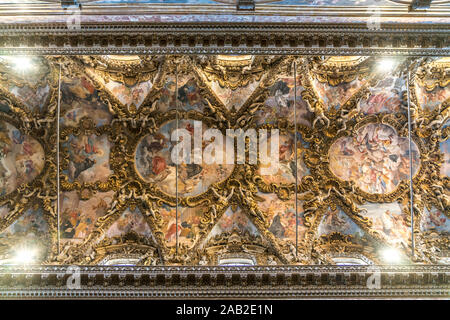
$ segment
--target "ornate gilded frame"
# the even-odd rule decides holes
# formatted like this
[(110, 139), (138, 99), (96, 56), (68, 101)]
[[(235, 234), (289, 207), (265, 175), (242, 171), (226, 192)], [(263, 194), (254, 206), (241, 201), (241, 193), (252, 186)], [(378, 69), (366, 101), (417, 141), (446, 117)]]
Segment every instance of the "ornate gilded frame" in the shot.
[[(100, 23), (83, 25), (82, 30), (68, 31), (62, 22), (51, 25), (31, 25), (1, 24), (0, 29), (0, 54), (26, 54), (49, 55), (54, 62), (49, 99), (45, 113), (49, 116), (48, 123), (36, 123), (28, 109), (12, 96), (5, 93), (15, 114), (1, 118), (32, 136), (43, 135), (56, 142), (56, 133), (51, 124), (56, 106), (56, 64), (71, 55), (114, 54), (175, 55), (160, 65), (146, 70), (153, 73), (160, 68), (172, 73), (180, 55), (197, 54), (302, 55), (375, 55), (420, 57), (427, 56), (450, 56), (448, 24), (383, 24), (380, 30), (372, 32), (362, 22), (351, 25), (329, 24), (256, 24), (244, 25), (239, 23), (194, 25), (181, 23), (174, 25), (147, 23), (114, 26)], [(94, 294), (98, 297), (112, 297), (122, 294), (141, 297), (195, 296), (262, 297), (315, 297), (323, 294), (334, 297), (343, 295), (388, 297), (393, 295), (446, 297), (448, 293), (448, 266), (380, 267), (387, 280), (382, 283), (390, 289), (370, 291), (362, 287), (367, 271), (357, 267), (291, 267), (281, 266), (248, 268), (204, 267), (172, 267), (168, 266), (123, 268), (82, 267), (83, 285), (89, 287), (101, 283), (109, 289), (101, 292), (90, 289), (76, 291), (64, 290), (64, 296), (83, 297)], [(331, 127), (319, 122), (317, 128), (297, 126), (305, 141), (313, 143), (311, 152), (305, 155), (305, 162), (316, 168), (297, 185), (269, 185), (255, 175), (255, 166), (237, 166), (230, 177), (209, 188), (204, 194), (191, 198), (181, 198), (178, 206), (213, 205), (201, 223), (199, 244), (228, 206), (240, 206), (249, 213), (253, 223), (270, 242), (274, 255), (280, 262), (288, 264), (292, 262), (267, 229), (267, 223), (257, 206), (256, 191), (273, 192), (281, 199), (288, 199), (296, 190), (300, 199), (320, 214), (305, 216), (310, 228), (308, 235), (313, 235), (326, 207), (338, 205), (377, 242), (381, 240), (371, 230), (355, 205), (364, 203), (363, 198), (374, 201), (389, 202), (402, 200), (408, 203), (406, 183), (401, 183), (392, 193), (381, 197), (365, 193), (334, 177), (320, 153), (322, 146), (329, 148), (339, 137), (353, 134), (365, 123), (385, 123), (397, 129), (400, 136), (406, 136), (405, 118), (399, 119), (391, 115), (364, 116), (350, 112), (356, 108), (356, 98), (367, 94), (365, 86), (346, 102), (339, 113), (326, 109), (311, 87), (306, 86), (304, 98), (313, 112), (325, 119), (334, 120), (344, 116), (345, 122), (335, 121)], [(112, 111), (124, 119), (133, 117), (137, 120), (125, 129), (113, 124), (97, 128), (86, 118), (79, 126), (65, 129), (62, 133), (63, 140), (70, 134), (106, 134), (110, 140), (121, 144), (112, 150), (119, 160), (111, 163), (117, 173), (104, 182), (80, 185), (61, 180), (64, 190), (116, 191), (117, 201), (101, 221), (97, 230), (80, 246), (70, 249), (68, 258), (80, 256), (89, 241), (99, 236), (128, 206), (139, 206), (152, 230), (157, 230), (161, 222), (156, 208), (163, 203), (176, 207), (176, 199), (142, 180), (131, 170), (123, 170), (125, 164), (129, 167), (133, 160), (128, 156), (136, 147), (138, 140), (134, 140), (124, 149), (125, 130), (137, 137), (142, 134), (154, 132), (163, 124), (177, 116), (175, 109), (168, 113), (169, 118), (152, 117), (152, 102), (158, 97), (150, 94), (137, 114), (110, 96), (102, 96)], [(438, 142), (448, 138), (449, 128), (442, 125), (449, 116), (450, 108), (448, 101), (431, 113), (421, 108), (414, 93), (414, 82), (422, 73), (418, 64), (414, 70), (410, 90), (413, 101), (414, 139), (424, 157), (413, 182), (422, 193), (415, 195), (414, 208), (417, 218), (413, 230), (418, 230), (423, 207), (449, 208), (449, 201), (443, 190), (450, 187), (450, 180), (436, 176), (437, 161), (443, 161), (438, 149)], [(49, 266), (36, 269), (1, 269), (1, 280), (8, 286), (0, 291), (3, 297), (31, 297), (46, 292), (55, 297), (62, 297), (53, 285), (53, 276), (57, 287), (66, 280), (58, 266)], [(6, 204), (13, 210), (5, 221), (12, 221), (30, 205), (29, 197), (35, 194), (49, 213), (45, 216), (55, 225), (56, 185), (50, 171), (56, 168), (55, 153), (48, 148), (47, 168), (32, 183), (0, 199), (1, 206)], [(255, 106), (249, 102), (263, 100), (271, 83), (263, 78), (259, 91), (237, 111), (227, 109), (212, 92), (205, 92), (212, 105), (203, 115), (195, 112), (177, 112), (180, 119), (195, 119), (222, 124), (222, 129), (239, 124), (245, 128), (254, 126), (252, 116)], [(337, 245), (343, 251), (361, 252), (361, 248), (354, 248), (351, 239), (337, 235), (319, 240), (318, 250)], [(179, 264), (188, 247), (176, 253), (165, 246), (161, 232), (155, 232), (155, 240), (162, 248), (163, 261)], [(449, 244), (418, 238), (417, 245), (424, 255), (416, 258), (420, 261), (437, 262), (429, 247), (437, 245), (444, 249)], [(12, 285), (26, 284), (36, 277), (41, 285), (50, 284), (50, 288), (28, 289), (8, 289)], [(294, 132), (294, 126), (282, 118), (277, 125), (285, 133)], [(274, 61), (272, 72), (291, 64), (296, 57), (289, 57), (283, 63)], [(215, 281), (201, 283), (212, 286), (206, 290), (192, 291), (199, 281), (207, 278)], [(120, 181), (134, 173), (134, 182), (121, 189)], [(167, 285), (169, 280), (176, 288), (153, 291), (156, 285)], [(59, 262), (84, 264), (90, 261), (70, 258)], [(278, 283), (280, 289), (260, 291), (262, 286)], [(432, 289), (417, 289), (416, 284), (425, 285), (429, 283), (439, 284)], [(232, 189), (242, 188), (244, 196), (233, 195), (228, 199)], [(356, 287), (343, 291), (335, 286), (350, 283)], [(148, 122), (151, 117), (152, 124), (143, 130), (135, 124)], [(312, 189), (319, 197), (314, 199), (303, 193)], [(244, 286), (233, 290), (233, 286), (245, 278)], [(339, 74), (321, 80), (335, 82)], [(194, 62), (192, 71), (202, 83)], [(408, 284), (405, 289), (395, 289), (396, 284)], [(351, 68), (348, 81), (358, 72)], [(305, 253), (311, 253), (313, 245), (311, 241)], [(155, 77), (157, 84), (162, 77), (160, 71)], [(327, 282), (321, 281), (320, 274), (327, 275)], [(394, 273), (408, 273), (406, 279)], [(117, 37), (116, 28), (121, 28), (121, 36)], [(215, 77), (225, 76), (211, 70)], [(52, 227), (52, 237), (56, 237), (56, 229)], [(0, 225), (1, 231), (10, 224)], [(98, 89), (102, 83), (93, 82)], [(67, 159), (62, 157), (63, 169)], [(71, 63), (81, 65), (74, 58)], [(117, 282), (112, 274), (119, 274)], [(244, 177), (239, 182), (234, 176)], [(25, 276), (14, 276), (14, 271)], [(102, 257), (98, 256), (92, 261), (99, 261)], [(423, 144), (418, 137), (429, 142)], [(399, 28), (406, 31), (399, 35)], [(259, 293), (252, 292), (257, 286)]]

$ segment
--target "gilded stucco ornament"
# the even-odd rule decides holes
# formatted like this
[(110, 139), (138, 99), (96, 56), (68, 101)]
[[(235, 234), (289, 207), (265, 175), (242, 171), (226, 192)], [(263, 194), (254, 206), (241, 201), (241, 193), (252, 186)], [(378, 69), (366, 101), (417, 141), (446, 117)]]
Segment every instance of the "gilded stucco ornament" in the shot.
[(264, 73), (276, 60), (281, 59), (281, 56), (265, 56), (243, 55), (232, 56), (228, 55), (218, 55), (214, 56), (198, 56), (196, 59), (201, 67), (203, 72), (209, 81), (217, 81), (221, 87), (229, 88), (234, 90), (240, 87), (245, 87), (251, 82), (260, 80)]
[(428, 92), (433, 91), (437, 87), (446, 88), (450, 83), (450, 58), (435, 58), (429, 63), (421, 66), (417, 71), (416, 75), (418, 84), (424, 87)]
[[(374, 229), (373, 222), (365, 216), (363, 205), (401, 203), (406, 226), (410, 227), (409, 181), (402, 180), (388, 192), (368, 192), (351, 180), (340, 179), (331, 169), (330, 148), (340, 139), (354, 137), (367, 126), (386, 126), (395, 131), (399, 138), (406, 139), (408, 135), (404, 93), (400, 112), (368, 114), (361, 109), (360, 101), (370, 97), (370, 89), (382, 81), (382, 75), (369, 73), (373, 58), (360, 58), (344, 62), (338, 71), (339, 59), (326, 61), (292, 56), (252, 56), (234, 61), (212, 57), (179, 56), (149, 58), (140, 56), (126, 58), (81, 56), (75, 57), (46, 57), (49, 66), (47, 78), (50, 93), (41, 111), (34, 113), (4, 86), (0, 86), (0, 103), (6, 104), (11, 112), (1, 112), (0, 118), (35, 138), (44, 148), (45, 166), (33, 181), (19, 186), (14, 192), (0, 196), (0, 206), (8, 206), (9, 213), (0, 219), (0, 230), (4, 230), (38, 202), (49, 226), (51, 244), (46, 264), (97, 264), (109, 257), (134, 258), (140, 256), (140, 265), (214, 265), (222, 257), (230, 257), (241, 253), (255, 258), (258, 264), (310, 264), (320, 262), (332, 263), (333, 254), (360, 254), (375, 262), (379, 261), (375, 249), (387, 245), (387, 238)], [(166, 123), (178, 120), (200, 120), (210, 128), (216, 128), (225, 133), (226, 129), (246, 128), (263, 129), (279, 128), (281, 134), (300, 134), (303, 140), (295, 150), (309, 171), (296, 183), (266, 182), (258, 173), (259, 164), (235, 165), (230, 175), (213, 183), (200, 193), (192, 196), (171, 194), (163, 190), (161, 184), (143, 179), (136, 169), (136, 150), (144, 137), (156, 134)], [(437, 80), (437, 86), (446, 86), (449, 74), (442, 71), (442, 65), (421, 60), (413, 70), (410, 86), (413, 138), (418, 151), (420, 162), (413, 178), (416, 255), (410, 259), (427, 263), (438, 260), (449, 240), (432, 232), (420, 232), (417, 221), (425, 208), (433, 206), (449, 217), (450, 178), (439, 174), (445, 158), (439, 146), (449, 138), (449, 103), (443, 100), (434, 110), (425, 110), (418, 101), (414, 81), (422, 81), (422, 74)], [(76, 192), (84, 201), (101, 192), (113, 192), (112, 200), (101, 217), (96, 221), (92, 232), (81, 241), (64, 241), (59, 248), (57, 239), (56, 132), (57, 81), (60, 67), (64, 78), (87, 77), (111, 117), (111, 122), (97, 124), (94, 115), (83, 116), (75, 123), (61, 125), (60, 140), (60, 192)], [(292, 118), (278, 117), (274, 123), (258, 124), (256, 113), (262, 109), (279, 74), (292, 74), (294, 61), (297, 65), (298, 85), (302, 90), (298, 97), (313, 116), (310, 125), (293, 123)], [(110, 145), (108, 163), (110, 174), (103, 180), (76, 179), (70, 172), (70, 139), (78, 139), (84, 136), (103, 137)], [(268, 213), (260, 205), (269, 194), (282, 203), (299, 200), (304, 218), (305, 236), (297, 243), (280, 239), (268, 230), (271, 223)], [(166, 244), (167, 224), (164, 210), (172, 210), (178, 206), (178, 210), (189, 208), (203, 208), (192, 243), (174, 246)], [(339, 208), (367, 234), (367, 245), (355, 244), (351, 236), (339, 234), (318, 237), (318, 228), (327, 208)], [(234, 232), (206, 241), (208, 236), (229, 207), (241, 209), (261, 235), (258, 239)], [(134, 235), (125, 235), (112, 239), (104, 239), (108, 230), (128, 208), (138, 208), (151, 232), (153, 241)], [(184, 103), (177, 103), (167, 110), (161, 111), (164, 87), (170, 80), (179, 78), (198, 88), (197, 97), (189, 96), (201, 101), (202, 108), (187, 109)], [(339, 85), (359, 78), (367, 80), (338, 110), (326, 107), (313, 82), (314, 78), (332, 85)], [(120, 102), (101, 81), (106, 78), (130, 86), (143, 81), (152, 81), (152, 86), (139, 108), (134, 109)], [(260, 82), (239, 110), (226, 108), (208, 82), (215, 81), (227, 88), (237, 88), (256, 79)], [(404, 77), (413, 58), (399, 66), (399, 77)], [(2, 81), (11, 81), (7, 69), (1, 69)], [(410, 242), (401, 250), (408, 255), (410, 251)], [(168, 90), (175, 97), (178, 93)]]
[(311, 73), (318, 81), (326, 83), (332, 86), (335, 86), (342, 83), (347, 83), (359, 78), (366, 78), (370, 73), (370, 66), (364, 63), (369, 57), (354, 56), (338, 57), (331, 57), (313, 57), (311, 60)]

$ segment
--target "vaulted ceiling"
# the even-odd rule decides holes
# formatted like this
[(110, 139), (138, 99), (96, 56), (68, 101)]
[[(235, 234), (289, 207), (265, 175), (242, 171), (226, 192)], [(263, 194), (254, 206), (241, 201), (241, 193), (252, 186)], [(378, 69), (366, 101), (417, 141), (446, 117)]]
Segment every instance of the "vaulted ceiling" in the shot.
[[(336, 263), (335, 257), (351, 257), (383, 264), (383, 249), (396, 249), (403, 263), (436, 263), (448, 256), (450, 221), (449, 59), (392, 57), (389, 61), (374, 57), (336, 56), (332, 57), (227, 55), (201, 56), (111, 56), (0, 57), (0, 253), (3, 263), (10, 263), (21, 249), (35, 250), (35, 261), (44, 264), (103, 264), (114, 259), (131, 259), (142, 265), (214, 265), (230, 259), (247, 259), (259, 264), (299, 264)], [(176, 143), (170, 137), (177, 127), (193, 132), (199, 122), (203, 131), (213, 127), (223, 134), (229, 129), (280, 130), (278, 159), (270, 158), (268, 163), (219, 164), (203, 162), (176, 165), (169, 156)], [(410, 204), (410, 160), (413, 174), (413, 209)], [(408, 88), (410, 97), (411, 142), (408, 129)], [(205, 138), (199, 147), (204, 153), (212, 139)], [(265, 175), (264, 168), (274, 165), (276, 170)], [(414, 257), (412, 256), (411, 228), (414, 232)], [(229, 154), (224, 142), (220, 155)]]

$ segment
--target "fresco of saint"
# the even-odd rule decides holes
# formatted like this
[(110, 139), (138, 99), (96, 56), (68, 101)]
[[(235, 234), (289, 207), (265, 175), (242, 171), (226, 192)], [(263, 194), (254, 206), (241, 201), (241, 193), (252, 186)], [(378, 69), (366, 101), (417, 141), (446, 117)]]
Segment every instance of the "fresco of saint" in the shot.
[(162, 191), (171, 194), (176, 194), (176, 167), (171, 158), (171, 151), (174, 145), (171, 141), (171, 132), (176, 129), (176, 122), (172, 121), (162, 126), (156, 134), (146, 136), (140, 141), (136, 150), (135, 161), (135, 165), (138, 173), (145, 181), (158, 184)]
[(416, 95), (419, 103), (422, 108), (430, 111), (433, 110), (440, 105), (446, 100), (450, 97), (450, 86), (444, 87), (437, 86), (431, 91), (427, 90), (423, 87), (416, 84), (416, 91), (417, 91)]
[(197, 84), (197, 80), (191, 76), (184, 76), (179, 78), (177, 95), (178, 103), (179, 108), (187, 111), (190, 110), (197, 110), (201, 112), (207, 104), (205, 100), (202, 96), (199, 88)]
[(176, 80), (175, 76), (171, 75), (167, 75), (166, 78), (165, 84), (163, 86), (160, 90), (161, 96), (158, 101), (156, 105), (156, 108), (161, 112), (165, 112), (171, 109), (175, 109), (176, 107), (176, 97), (175, 93), (176, 89)]
[(225, 87), (221, 87), (218, 81), (211, 81), (211, 88), (214, 92), (228, 109), (230, 109), (234, 106), (236, 110), (239, 110), (241, 107), (251, 95), (255, 90), (258, 87), (259, 81), (255, 81), (249, 82), (245, 87), (239, 87), (234, 90)]
[(50, 85), (40, 86), (36, 89), (32, 89), (31, 87), (25, 85), (21, 87), (17, 86), (10, 86), (10, 92), (20, 99), (30, 110), (34, 112), (42, 110), (44, 106), (50, 92)]
[(130, 87), (118, 82), (113, 81), (109, 81), (109, 82), (105, 84), (106, 88), (123, 104), (129, 108), (132, 104), (137, 108), (139, 108), (152, 88), (152, 84), (151, 81), (147, 81), (135, 84), (135, 85)]
[(81, 136), (77, 137), (73, 135), (69, 136), (68, 142), (64, 143), (62, 147), (66, 148), (69, 156), (68, 170), (65, 172), (68, 176), (70, 182), (76, 181), (84, 182), (105, 181), (111, 173), (109, 166), (109, 156), (111, 144), (106, 135), (99, 136), (92, 134), (89, 136)]
[(365, 82), (365, 80), (356, 79), (352, 81), (347, 83), (341, 83), (335, 86), (332, 86), (314, 79), (313, 83), (318, 95), (323, 101), (326, 106), (328, 106), (328, 109), (333, 109), (331, 108), (339, 109), (349, 98), (353, 96), (357, 91)]
[(180, 222), (177, 229), (177, 211), (175, 207), (171, 207), (163, 203), (162, 207), (158, 208), (158, 211), (161, 215), (163, 222), (162, 229), (164, 232), (164, 236), (167, 246), (173, 246), (176, 244), (177, 230), (178, 232), (178, 236), (181, 229)]
[(176, 245), (176, 238), (178, 233), (178, 240), (180, 245), (187, 245), (190, 247), (196, 242), (199, 230), (200, 219), (203, 217), (204, 213), (208, 208), (204, 207), (187, 208), (183, 207), (178, 207), (178, 220), (176, 216), (177, 212), (175, 208), (164, 205), (159, 211), (164, 221), (163, 226), (164, 234), (166, 245), (170, 247)]
[[(281, 200), (274, 194), (258, 193), (258, 196), (265, 200), (262, 202), (258, 202), (258, 208), (266, 214), (269, 222), (269, 231), (274, 234), (278, 239), (289, 240), (294, 244), (296, 240), (296, 223), (295, 200), (291, 199), (286, 201)], [(308, 228), (303, 224), (305, 223), (303, 212), (302, 201), (298, 201), (298, 226), (299, 242), (303, 239)]]
[(111, 191), (103, 193), (97, 193), (87, 200), (80, 200), (80, 198), (76, 191), (62, 193), (61, 218), (61, 238), (66, 239), (81, 240), (88, 236), (94, 229), (95, 224), (98, 218), (104, 215), (109, 208), (114, 195), (114, 191)]

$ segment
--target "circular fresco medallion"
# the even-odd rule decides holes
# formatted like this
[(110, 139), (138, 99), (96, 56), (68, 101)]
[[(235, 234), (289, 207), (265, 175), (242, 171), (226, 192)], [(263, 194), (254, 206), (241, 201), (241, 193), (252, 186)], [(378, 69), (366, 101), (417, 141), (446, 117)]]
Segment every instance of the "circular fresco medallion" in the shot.
[[(148, 134), (139, 141), (135, 154), (135, 165), (138, 175), (146, 182), (154, 183), (163, 191), (171, 195), (175, 195), (178, 187), (178, 196), (196, 196), (206, 191), (211, 184), (225, 180), (232, 172), (235, 164), (226, 164), (225, 157), (226, 152), (227, 138), (215, 129), (215, 133), (219, 136), (211, 137), (211, 131), (199, 121), (185, 120), (178, 121), (178, 127), (180, 135), (180, 140), (175, 139), (176, 121), (173, 120), (163, 125), (155, 134)], [(178, 162), (178, 180), (176, 169)]]
[[(393, 192), (401, 181), (409, 179), (409, 142), (408, 138), (398, 136), (397, 132), (392, 127), (382, 124), (369, 124), (359, 129), (355, 137), (343, 137), (336, 140), (331, 146), (329, 151), (330, 169), (333, 174), (340, 179), (346, 181), (354, 181), (355, 185), (365, 192), (373, 194), (383, 194)], [(420, 155), (416, 144), (412, 142), (413, 175), (416, 173), (420, 163)]]

